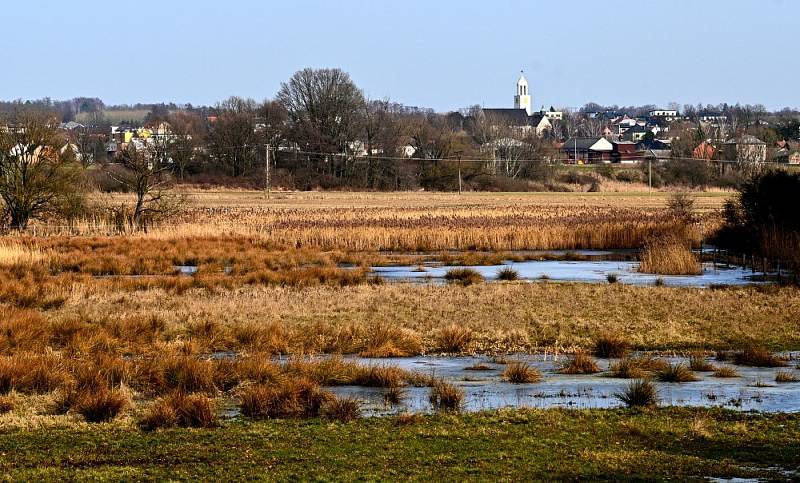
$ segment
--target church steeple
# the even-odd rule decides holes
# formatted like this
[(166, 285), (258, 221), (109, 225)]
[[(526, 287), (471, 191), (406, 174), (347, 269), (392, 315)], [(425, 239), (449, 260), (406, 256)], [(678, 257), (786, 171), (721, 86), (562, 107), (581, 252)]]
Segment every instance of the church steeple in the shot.
[(529, 87), (523, 71), (521, 71), (519, 79), (517, 82), (516, 90), (516, 94), (514, 98), (514, 107), (517, 109), (525, 109), (529, 117), (532, 113), (532, 98), (529, 92)]

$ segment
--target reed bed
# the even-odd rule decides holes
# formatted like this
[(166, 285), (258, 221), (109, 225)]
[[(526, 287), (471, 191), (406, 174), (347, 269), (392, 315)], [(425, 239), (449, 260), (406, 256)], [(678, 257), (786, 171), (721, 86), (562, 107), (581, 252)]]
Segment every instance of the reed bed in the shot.
[(677, 235), (671, 234), (648, 240), (640, 256), (639, 272), (663, 275), (697, 275), (702, 273), (702, 264), (691, 250), (692, 243)]

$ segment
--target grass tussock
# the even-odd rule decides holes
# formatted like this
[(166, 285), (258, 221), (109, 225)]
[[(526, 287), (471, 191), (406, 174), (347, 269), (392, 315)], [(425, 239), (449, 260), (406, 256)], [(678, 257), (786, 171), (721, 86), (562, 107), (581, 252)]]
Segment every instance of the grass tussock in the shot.
[(456, 324), (452, 324), (441, 329), (437, 336), (437, 347), (439, 351), (446, 353), (462, 353), (467, 350), (473, 337), (473, 333), (472, 329)]
[(384, 403), (388, 405), (397, 405), (401, 403), (405, 396), (405, 389), (400, 386), (391, 386), (386, 388), (383, 395)]
[(497, 275), (497, 280), (504, 281), (515, 281), (519, 279), (519, 274), (516, 270), (509, 266), (507, 266), (498, 270)]
[(137, 389), (153, 394), (164, 394), (175, 391), (179, 391), (186, 394), (195, 393), (201, 393), (213, 395), (218, 391), (215, 382), (216, 374), (214, 362), (197, 358), (192, 356), (176, 355), (168, 355), (164, 357), (152, 357), (137, 365), (133, 383)]
[(503, 380), (516, 384), (541, 382), (542, 378), (542, 374), (537, 369), (526, 363), (522, 362), (514, 362), (507, 365), (502, 375)]
[(484, 278), (477, 270), (469, 268), (452, 268), (446, 272), (444, 279), (448, 282), (464, 286), (467, 286), (484, 282)]
[(329, 420), (347, 423), (359, 418), (361, 414), (361, 403), (359, 399), (352, 397), (333, 397), (325, 402), (322, 408), (322, 416)]
[(429, 400), (433, 407), (437, 410), (454, 411), (458, 411), (462, 408), (464, 401), (464, 391), (452, 384), (442, 381), (437, 381), (431, 388)]
[(627, 407), (642, 407), (657, 406), (659, 398), (657, 390), (655, 386), (651, 381), (644, 379), (633, 381), (621, 392), (614, 395), (618, 400), (624, 403)]
[(720, 366), (715, 369), (712, 376), (719, 378), (735, 378), (740, 376), (737, 370), (731, 367), (725, 366)]
[(800, 378), (793, 372), (785, 370), (777, 371), (775, 378), (775, 382), (780, 383), (793, 383), (800, 382)]
[(25, 394), (47, 394), (61, 387), (65, 387), (71, 385), (72, 379), (66, 368), (63, 360), (59, 356), (47, 354), (42, 355), (27, 353), (21, 353), (13, 356), (0, 357), (0, 395), (6, 394), (12, 390)]
[(84, 392), (77, 397), (76, 402), (73, 407), (74, 411), (84, 417), (87, 422), (94, 423), (108, 422), (117, 417), (130, 403), (125, 394), (118, 390), (111, 390), (103, 388), (97, 390)]
[(216, 426), (216, 415), (213, 401), (204, 394), (187, 394), (177, 391), (164, 397), (157, 399), (138, 422), (139, 427), (144, 430), (149, 431), (174, 427), (184, 427), (207, 428)]
[(733, 361), (738, 365), (757, 367), (782, 367), (786, 366), (786, 361), (764, 348), (756, 347), (749, 347), (743, 350), (733, 353)]
[(690, 367), (684, 364), (681, 363), (677, 364), (669, 364), (661, 370), (657, 372), (657, 376), (660, 382), (678, 383), (691, 382), (699, 380), (694, 374)]
[(702, 355), (693, 355), (689, 360), (689, 366), (692, 371), (699, 372), (714, 372), (717, 368)]
[(285, 418), (314, 417), (319, 415), (323, 406), (333, 398), (332, 394), (324, 390), (316, 383), (308, 379), (288, 379), (279, 384), (271, 385), (253, 385), (242, 389), (239, 395), (241, 411), (243, 415), (253, 418)]
[(493, 367), (487, 364), (483, 363), (475, 363), (475, 364), (465, 367), (464, 370), (469, 371), (475, 371), (479, 372), (492, 371)]
[(594, 356), (602, 358), (621, 358), (626, 356), (630, 350), (630, 345), (627, 341), (616, 335), (612, 334), (605, 334), (596, 338), (594, 342)]
[(37, 248), (10, 241), (0, 241), (0, 267), (9, 267), (28, 268), (36, 264), (40, 264), (48, 259), (48, 254)]
[(702, 264), (692, 252), (690, 243), (673, 234), (650, 239), (645, 245), (640, 257), (639, 271), (643, 273), (649, 273), (663, 275), (698, 275), (702, 273)]
[(564, 363), (559, 370), (562, 374), (592, 374), (599, 373), (601, 370), (596, 361), (588, 354), (584, 352), (576, 352), (574, 356)]
[(609, 369), (609, 375), (614, 378), (635, 379), (641, 379), (650, 377), (654, 374), (664, 370), (668, 367), (668, 363), (660, 359), (649, 357), (633, 357), (623, 359), (612, 364)]

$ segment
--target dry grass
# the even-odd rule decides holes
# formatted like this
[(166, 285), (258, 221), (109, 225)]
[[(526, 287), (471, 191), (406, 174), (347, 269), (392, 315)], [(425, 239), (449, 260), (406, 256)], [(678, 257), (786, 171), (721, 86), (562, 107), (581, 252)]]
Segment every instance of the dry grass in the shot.
[(564, 374), (594, 374), (600, 372), (600, 368), (590, 355), (584, 352), (578, 352), (570, 359), (561, 366), (560, 372)]
[(462, 408), (464, 401), (464, 391), (453, 385), (443, 381), (437, 381), (431, 388), (429, 400), (433, 407), (438, 410), (454, 411), (458, 411)]
[(621, 358), (626, 356), (630, 349), (630, 344), (619, 336), (614, 334), (605, 334), (596, 338), (594, 342), (594, 352), (595, 356), (603, 358)]
[(522, 362), (514, 362), (507, 365), (502, 375), (503, 380), (515, 384), (531, 383), (540, 382), (542, 379), (542, 375), (538, 370), (526, 363)]
[(48, 254), (38, 248), (24, 245), (13, 241), (5, 240), (0, 240), (0, 267), (24, 267), (29, 268), (48, 259)]
[(791, 383), (800, 382), (800, 378), (794, 372), (783, 370), (777, 372), (775, 378), (775, 382), (780, 383)]
[(721, 366), (714, 370), (713, 376), (719, 378), (734, 378), (739, 377), (739, 373), (733, 368), (725, 366)]
[(684, 364), (669, 364), (657, 373), (657, 376), (660, 382), (678, 383), (691, 382), (699, 380), (694, 374), (690, 367)]
[(702, 355), (695, 355), (689, 358), (689, 365), (692, 371), (699, 372), (714, 372), (717, 368), (711, 363)]
[(691, 251), (691, 243), (675, 235), (665, 235), (648, 241), (645, 246), (640, 256), (639, 272), (663, 275), (697, 275), (702, 273), (702, 264)]
[(239, 394), (240, 406), (243, 415), (254, 418), (314, 417), (319, 415), (324, 405), (333, 400), (333, 394), (323, 390), (313, 381), (306, 379), (289, 379), (280, 384), (274, 385), (255, 385), (244, 388)]
[(648, 380), (644, 379), (631, 382), (624, 391), (614, 396), (629, 407), (644, 407), (657, 405), (659, 398), (657, 390), (654, 384)]
[(94, 423), (107, 422), (112, 420), (120, 414), (130, 403), (125, 394), (117, 390), (100, 389), (83, 393), (79, 395), (73, 409), (85, 418), (87, 422)]
[(15, 404), (14, 399), (8, 396), (0, 396), (0, 415), (10, 412), (14, 410)]
[(359, 418), (361, 413), (361, 403), (357, 398), (349, 397), (333, 397), (323, 405), (321, 413), (327, 419), (347, 423)]
[(764, 348), (760, 347), (749, 347), (741, 351), (734, 353), (733, 358), (734, 362), (739, 365), (758, 367), (782, 367), (787, 365), (786, 361)]
[(481, 283), (484, 281), (484, 278), (477, 270), (469, 268), (454, 268), (447, 271), (443, 278), (449, 282), (465, 286)]
[(467, 350), (473, 337), (473, 332), (470, 328), (455, 324), (452, 324), (440, 330), (437, 337), (439, 351), (447, 353), (461, 353)]
[(216, 426), (215, 410), (213, 401), (203, 394), (186, 394), (179, 391), (156, 400), (138, 422), (140, 428), (149, 431), (177, 426), (186, 427), (208, 428)]
[(609, 369), (609, 375), (616, 378), (635, 379), (640, 379), (650, 377), (654, 374), (663, 371), (669, 367), (668, 363), (660, 359), (649, 357), (635, 357), (623, 359), (612, 364)]

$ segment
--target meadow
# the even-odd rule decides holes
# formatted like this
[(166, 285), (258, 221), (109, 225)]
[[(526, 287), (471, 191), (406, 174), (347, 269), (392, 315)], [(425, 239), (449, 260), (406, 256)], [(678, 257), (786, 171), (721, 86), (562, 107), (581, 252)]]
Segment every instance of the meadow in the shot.
[[(287, 458), (297, 441), (252, 445), (252, 466), (235, 467), (232, 462), (243, 455), (233, 442), (252, 441), (254, 435), (305, 434), (322, 469), (370, 479), (385, 470), (398, 477), (426, 477), (438, 462), (458, 473), (469, 454), (478, 455), (482, 476), (519, 477), (524, 450), (509, 442), (552, 423), (559, 429), (534, 450), (537, 470), (544, 474), (566, 440), (571, 452), (589, 458), (564, 470), (566, 475), (603, 478), (605, 466), (634, 477), (663, 477), (670, 461), (688, 464), (683, 476), (774, 474), (754, 467), (797, 465), (796, 456), (776, 452), (787, 436), (777, 426), (797, 432), (795, 416), (736, 416), (725, 411), (665, 409), (566, 412), (555, 410), (456, 415), (463, 394), (444, 380), (387, 366), (367, 366), (341, 355), (387, 358), (425, 354), (482, 354), (498, 356), (517, 353), (597, 354), (603, 340), (635, 350), (685, 354), (710, 353), (760, 354), (767, 361), (774, 351), (800, 349), (800, 294), (797, 287), (772, 285), (700, 289), (670, 287), (516, 281), (510, 274), (504, 281), (436, 284), (390, 283), (369, 272), (369, 266), (439, 261), (448, 264), (491, 264), (503, 259), (538, 259), (541, 250), (642, 248), (655, 273), (696, 270), (697, 262), (689, 247), (698, 246), (718, 228), (726, 193), (697, 193), (692, 222), (667, 209), (668, 193), (465, 194), (407, 193), (274, 193), (188, 190), (182, 212), (138, 232), (118, 231), (97, 218), (61, 228), (42, 224), (0, 241), (0, 453), (28, 447), (0, 465), (13, 478), (160, 478), (172, 467), (176, 479), (209, 476), (195, 458), (200, 448), (217, 450), (205, 460), (207, 470), (240, 477), (269, 462), (278, 478), (317, 476), (306, 457)], [(383, 388), (388, 405), (403, 397), (403, 387), (431, 387), (431, 402), (447, 414), (361, 420), (358, 400), (333, 395), (327, 388), (342, 385)], [(342, 467), (347, 452), (322, 451), (331, 438), (347, 440), (349, 451), (372, 453), (382, 444), (392, 445), (402, 466), (388, 469), (385, 462), (358, 459), (356, 466)], [(417, 447), (432, 437), (470, 441), (444, 459), (411, 457)], [(723, 444), (731, 438), (743, 444), (765, 444), (758, 452), (743, 449), (724, 461), (702, 447), (701, 441)], [(625, 430), (637, 435), (620, 454), (591, 449), (619, 439)], [(54, 465), (34, 448), (45, 435), (53, 438)], [(490, 461), (497, 441), (504, 441), (514, 461)], [(533, 381), (525, 367), (510, 366), (508, 380)], [(84, 457), (77, 448), (106, 441), (107, 448)], [(139, 452), (157, 443), (165, 453), (153, 461)], [(677, 250), (681, 265), (676, 269), (660, 246)], [(219, 416), (233, 407), (240, 414), (233, 420)], [(120, 203), (126, 196), (117, 194), (104, 202)], [(725, 433), (732, 427), (747, 428), (732, 436)], [(125, 466), (115, 455), (139, 462)], [(647, 474), (635, 468), (653, 463)], [(687, 454), (667, 458), (677, 448)], [(598, 426), (587, 436), (586, 423)], [(492, 420), (504, 430), (489, 429)]]

